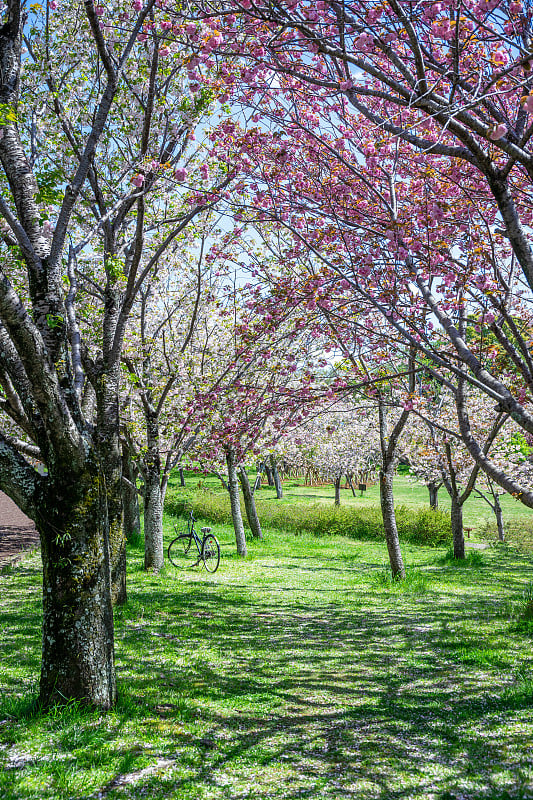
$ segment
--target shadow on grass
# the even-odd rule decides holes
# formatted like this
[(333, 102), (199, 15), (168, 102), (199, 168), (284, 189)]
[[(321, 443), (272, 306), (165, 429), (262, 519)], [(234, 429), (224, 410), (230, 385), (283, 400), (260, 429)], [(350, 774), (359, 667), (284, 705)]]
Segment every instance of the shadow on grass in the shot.
[[(19, 799), (39, 796), (24, 788), (39, 771), (52, 777), (50, 798), (89, 798), (92, 791), (78, 787), (68, 771), (104, 769), (108, 777), (101, 782), (108, 798), (138, 796), (131, 787), (113, 787), (113, 777), (138, 771), (135, 791), (158, 800), (165, 798), (344, 798), (526, 798), (532, 787), (533, 662), (517, 664), (497, 584), (505, 580), (506, 592), (521, 588), (531, 570), (531, 560), (500, 550), (486, 557), (486, 568), (429, 564), (427, 569), (440, 597), (397, 596), (365, 583), (346, 589), (341, 585), (347, 571), (316, 563), (316, 585), (286, 585), (293, 572), (275, 564), (267, 568), (280, 576), (280, 583), (234, 582), (194, 582), (169, 575), (159, 582), (140, 578), (128, 605), (117, 611), (117, 663), (121, 695), (117, 711), (107, 717), (74, 707), (40, 716), (19, 710), (4, 727), (10, 747), (23, 737), (22, 726), (40, 727), (53, 742), (53, 758), (8, 767), (0, 780), (0, 796)], [(23, 631), (18, 628), (19, 609), (14, 595), (0, 622), (16, 648), (38, 636), (37, 600), (31, 599)], [(12, 673), (11, 686), (17, 684), (18, 653), (4, 649)], [(321, 574), (334, 571), (340, 585), (320, 587)], [(140, 773), (163, 756), (170, 764), (153, 774)], [(26, 654), (22, 672), (37, 662), (35, 645)], [(303, 588), (317, 593), (317, 603), (297, 597)], [(25, 785), (18, 780), (21, 771), (29, 777)], [(321, 600), (324, 593), (332, 594), (329, 603)], [(376, 565), (364, 563), (363, 573)], [(26, 589), (35, 577), (28, 573)], [(461, 595), (463, 581), (470, 591)], [(306, 566), (312, 557), (298, 559)], [(270, 598), (257, 589), (274, 592)]]
[[(169, 600), (168, 613), (186, 626), (191, 652), (201, 653), (203, 635), (208, 636), (211, 650), (228, 653), (217, 668), (198, 654), (178, 670), (169, 669), (159, 683), (155, 694), (167, 691), (188, 698), (189, 712), (204, 724), (201, 739), (191, 742), (202, 754), (201, 763), (179, 785), (216, 785), (216, 777), (230, 765), (245, 762), (252, 771), (282, 764), (294, 777), (295, 787), (282, 797), (365, 797), (364, 789), (354, 794), (354, 786), (366, 786), (372, 797), (458, 796), (470, 785), (476, 797), (522, 797), (529, 777), (520, 778), (520, 753), (524, 752), (524, 730), (512, 722), (527, 712), (531, 735), (532, 682), (511, 680), (509, 663), (504, 657), (489, 665), (493, 672), (472, 674), (472, 666), (454, 656), (479, 644), (479, 632), (458, 636), (455, 630), (480, 612), (476, 601), (458, 598), (437, 611), (431, 604), (415, 615), (392, 610), (347, 612), (334, 606), (324, 609), (312, 604), (284, 602), (283, 613), (276, 605), (234, 597), (226, 602), (198, 588)], [(123, 662), (128, 671), (128, 651), (135, 652), (137, 631), (123, 634)], [(129, 687), (148, 699), (154, 691), (152, 680), (139, 678)], [(166, 626), (143, 631), (146, 637), (170, 636)], [(500, 601), (485, 601), (483, 612), (498, 615)], [(393, 789), (399, 775), (404, 786)], [(175, 644), (179, 651), (180, 633), (175, 633)], [(503, 732), (504, 720), (514, 725)], [(208, 620), (200, 615), (211, 608)]]

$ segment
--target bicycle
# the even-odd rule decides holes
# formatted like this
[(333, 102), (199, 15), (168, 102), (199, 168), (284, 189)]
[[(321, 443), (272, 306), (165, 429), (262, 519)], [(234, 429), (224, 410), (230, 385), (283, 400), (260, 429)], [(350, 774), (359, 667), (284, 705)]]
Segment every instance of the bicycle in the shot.
[[(195, 520), (192, 510), (187, 521), (187, 532), (179, 533), (169, 544), (167, 552), (169, 561), (178, 569), (185, 569), (198, 565), (202, 560), (207, 571), (213, 573), (217, 571), (220, 561), (220, 546), (210, 527), (201, 527), (202, 539), (197, 533), (194, 526)], [(196, 561), (192, 561), (189, 552), (194, 541), (198, 554)]]

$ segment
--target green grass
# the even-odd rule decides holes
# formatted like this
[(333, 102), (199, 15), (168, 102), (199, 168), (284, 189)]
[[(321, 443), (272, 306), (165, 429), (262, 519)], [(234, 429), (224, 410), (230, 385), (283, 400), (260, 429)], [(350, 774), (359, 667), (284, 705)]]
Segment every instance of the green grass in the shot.
[[(283, 500), (275, 500), (275, 490), (264, 481), (256, 496), (258, 502), (271, 501), (281, 507), (316, 503), (333, 506), (334, 494), (333, 485), (309, 486), (303, 485), (303, 480), (289, 479), (283, 482)], [(533, 510), (529, 509), (509, 495), (499, 498), (502, 506), (508, 542), (533, 553)], [(464, 526), (470, 529), (466, 538), (475, 542), (482, 540), (496, 541), (497, 535), (493, 512), (487, 503), (481, 498), (471, 496), (464, 505)], [(424, 510), (428, 508), (428, 492), (426, 487), (405, 474), (400, 474), (395, 477), (394, 485), (395, 503), (397, 508)], [(362, 498), (358, 490), (354, 498), (350, 489), (341, 489), (341, 508), (378, 512), (379, 504), (379, 487), (377, 483), (369, 487)], [(223, 489), (218, 478), (189, 472), (186, 476), (186, 492), (196, 496), (203, 488), (218, 493), (225, 497), (227, 493)], [(442, 486), (439, 492), (439, 508), (449, 514), (451, 500)], [(169, 483), (171, 492), (177, 489), (177, 479), (174, 475)], [(250, 472), (251, 479), (254, 472)]]
[[(382, 514), (380, 508), (372, 505), (356, 508), (345, 505), (341, 507), (318, 502), (298, 502), (290, 504), (260, 497), (255, 505), (262, 525), (295, 534), (310, 533), (319, 536), (338, 534), (357, 539), (382, 541), (384, 534)], [(450, 518), (445, 512), (426, 508), (410, 508), (403, 506), (396, 509), (396, 521), (401, 541), (424, 545), (452, 544)], [(171, 490), (167, 495), (167, 510), (176, 515), (182, 514), (190, 505), (195, 515), (219, 524), (230, 524), (232, 520), (228, 492), (214, 492), (210, 489), (201, 489), (193, 493)]]
[[(105, 716), (74, 703), (42, 715), (33, 706), (40, 654), (40, 565), (37, 553), (21, 563), (12, 573), (1, 576), (0, 639), (0, 797), (4, 800), (75, 800), (133, 798), (216, 800), (323, 798), (332, 800), (477, 798), (496, 800), (533, 797), (533, 660), (531, 627), (518, 622), (532, 576), (532, 558), (509, 547), (493, 547), (463, 565), (451, 563), (444, 548), (403, 547), (408, 577), (403, 584), (391, 579), (383, 543), (266, 531), (263, 542), (250, 542), (248, 559), (237, 559), (231, 529), (215, 525), (224, 553), (219, 571), (212, 576), (199, 568), (178, 575), (169, 568), (160, 576), (143, 573), (141, 549), (129, 549), (129, 603), (116, 611), (116, 649), (120, 699), (116, 710)], [(171, 533), (171, 520), (166, 518), (167, 538)]]

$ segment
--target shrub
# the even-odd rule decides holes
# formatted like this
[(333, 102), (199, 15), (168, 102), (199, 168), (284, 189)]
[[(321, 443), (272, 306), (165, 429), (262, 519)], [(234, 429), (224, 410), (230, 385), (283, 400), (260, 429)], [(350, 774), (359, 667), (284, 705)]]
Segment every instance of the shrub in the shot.
[(447, 544), (451, 541), (451, 525), (449, 516), (439, 509), (433, 510), (429, 508), (418, 509), (414, 511), (403, 506), (398, 509), (397, 514), (398, 526), (403, 532), (403, 536), (409, 541), (417, 544), (437, 546)]
[(189, 492), (177, 490), (173, 491), (168, 490), (165, 500), (165, 512), (172, 516), (179, 517), (184, 515), (187, 509), (190, 509), (193, 505), (193, 495)]
[[(258, 515), (263, 526), (282, 530), (296, 534), (305, 532), (320, 536), (337, 534), (364, 540), (383, 540), (384, 533), (380, 507), (372, 506), (361, 509), (330, 506), (318, 503), (297, 503), (290, 505), (267, 500), (257, 500)], [(437, 546), (451, 543), (451, 529), (449, 517), (443, 511), (426, 509), (414, 509), (401, 506), (396, 511), (398, 529), (401, 540), (427, 546)], [(217, 524), (231, 524), (231, 513), (228, 495), (213, 491), (183, 492), (176, 491), (167, 493), (166, 511), (172, 515), (178, 516), (184, 513), (186, 502), (190, 503), (196, 516)]]
[[(504, 526), (505, 530), (505, 539), (508, 544), (515, 546), (529, 553), (533, 552), (533, 521), (526, 518), (511, 520), (505, 520)], [(485, 524), (482, 533), (485, 539), (498, 541), (498, 536), (496, 524), (493, 520), (488, 520)]]

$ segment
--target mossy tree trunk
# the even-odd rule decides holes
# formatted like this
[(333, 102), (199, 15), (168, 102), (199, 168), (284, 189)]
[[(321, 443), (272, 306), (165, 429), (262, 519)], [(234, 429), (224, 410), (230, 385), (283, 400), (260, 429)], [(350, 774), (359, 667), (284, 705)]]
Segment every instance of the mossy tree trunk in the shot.
[(157, 572), (162, 568), (164, 560), (163, 547), (163, 528), (162, 524), (163, 508), (163, 502), (161, 490), (161, 464), (159, 446), (159, 429), (157, 415), (146, 412), (147, 452), (144, 458), (145, 497), (144, 502), (144, 534), (145, 550), (144, 565), (145, 569)]
[(465, 559), (465, 545), (463, 523), (463, 506), (473, 490), (479, 468), (475, 468), (471, 474), (469, 483), (463, 492), (460, 491), (453, 456), (452, 449), (450, 443), (446, 441), (445, 449), (447, 464), (447, 470), (442, 469), (443, 483), (450, 497), (451, 503), (451, 509), (450, 513), (454, 558), (459, 559)]
[(94, 464), (81, 475), (74, 476), (71, 470), (53, 471), (40, 500), (36, 523), (40, 533), (43, 568), (43, 642), (39, 700), (44, 706), (74, 698), (104, 709), (112, 708), (116, 699), (116, 690), (111, 582), (111, 561), (105, 475)]
[(96, 381), (96, 442), (102, 478), (105, 483), (107, 526), (109, 533), (109, 545), (111, 569), (111, 589), (113, 605), (125, 604), (127, 598), (126, 577), (126, 540), (123, 524), (122, 452), (119, 435), (120, 421), (118, 398), (119, 371), (117, 366), (107, 369), (105, 379)]
[[(85, 83), (79, 84), (73, 106), (91, 108), (89, 125), (77, 131), (74, 146), (69, 122), (59, 105), (49, 104), (46, 114), (57, 135), (45, 143), (35, 140), (30, 150), (16, 111), (24, 114), (19, 95), (50, 90), (50, 66), (38, 46), (44, 31), (39, 18), (29, 27), (23, 2), (7, 0), (0, 25), (0, 106), (15, 113), (2, 115), (0, 148), (5, 228), (1, 236), (14, 258), (4, 258), (0, 270), (0, 387), (4, 425), (0, 429), (0, 486), (37, 525), (41, 539), (43, 562), (43, 649), (40, 696), (43, 705), (75, 698), (108, 710), (116, 699), (112, 603), (125, 600), (125, 543), (122, 525), (122, 483), (119, 438), (119, 378), (125, 331), (131, 310), (148, 275), (154, 272), (165, 248), (158, 248), (156, 261), (145, 237), (147, 206), (144, 196), (127, 195), (105, 181), (107, 131), (121, 129), (128, 165), (146, 162), (153, 112), (166, 98), (157, 74), (158, 61), (155, 53), (146, 73), (151, 75), (151, 100), (133, 112), (142, 122), (143, 136), (129, 138), (123, 123), (124, 104), (116, 102), (138, 71), (135, 43), (153, 4), (143, 6), (111, 59), (103, 39), (94, 2), (82, 3), (76, 21), (65, 15), (65, 26), (74, 26), (88, 65)], [(36, 172), (44, 157), (61, 166), (60, 175), (54, 178), (54, 229), (48, 235), (43, 228), (43, 202)], [(12, 436), (12, 426), (32, 444), (31, 456), (46, 465), (47, 475), (40, 476)], [(22, 69), (24, 36), (35, 43), (32, 73)], [(54, 68), (59, 85), (67, 75), (59, 59)], [(183, 225), (181, 220), (167, 238), (168, 248)], [(89, 260), (76, 258), (98, 241)], [(88, 269), (83, 293), (79, 293), (78, 279)], [(93, 213), (98, 227), (86, 238)], [(90, 284), (92, 297), (88, 309), (86, 289)], [(54, 47), (54, 30), (50, 29), (50, 49)], [(201, 205), (188, 218), (205, 211)]]

